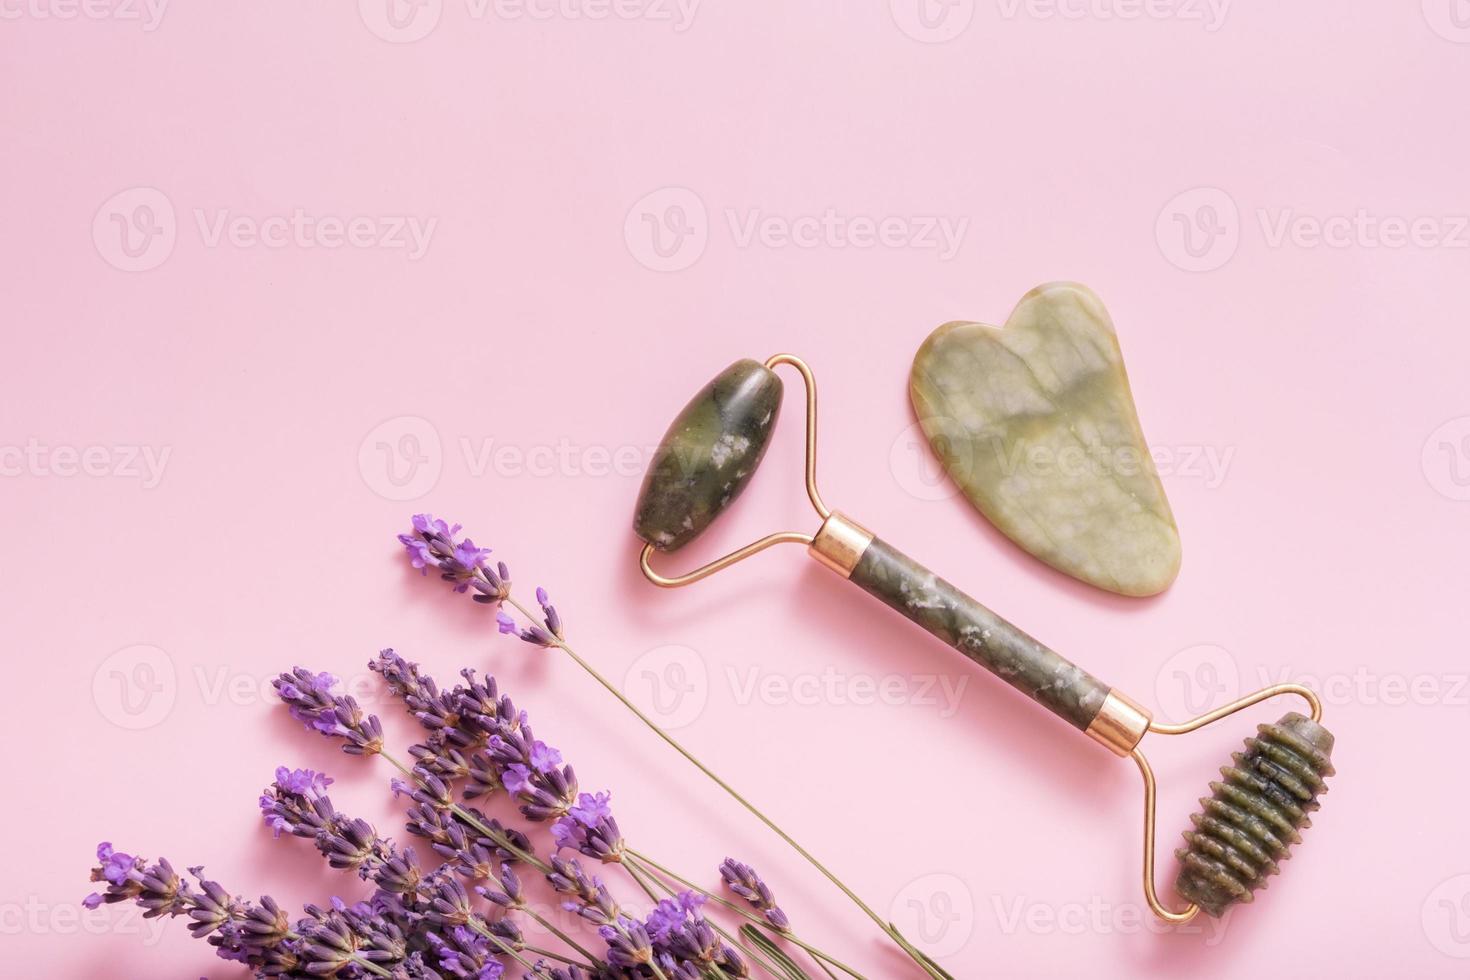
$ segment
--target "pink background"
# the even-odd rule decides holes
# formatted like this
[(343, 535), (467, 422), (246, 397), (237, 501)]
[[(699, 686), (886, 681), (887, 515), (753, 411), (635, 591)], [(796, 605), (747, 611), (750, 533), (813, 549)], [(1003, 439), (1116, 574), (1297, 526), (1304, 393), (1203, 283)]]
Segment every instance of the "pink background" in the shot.
[[(555, 7), (542, 19), (459, 0), (430, 1), (395, 31), (380, 4), (175, 4), (154, 24), (108, 2), (69, 20), (67, 0), (27, 0), (0, 23), (0, 255), (5, 302), (0, 425), (8, 644), (6, 866), (0, 890), (0, 955), (15, 976), (236, 976), (174, 922), (159, 930), (120, 909), (79, 913), (96, 841), (207, 868), (233, 890), (291, 904), (362, 891), (297, 840), (272, 841), (254, 805), (277, 763), (327, 767), (338, 803), (402, 837), (384, 773), (298, 731), (261, 691), (275, 671), (299, 662), (363, 681), (365, 660), (388, 644), (448, 679), (461, 664), (494, 671), (592, 787), (610, 787), (627, 837), (708, 884), (727, 852), (761, 868), (801, 930), (876, 977), (911, 975), (861, 916), (566, 662), (494, 634), (486, 612), (407, 570), (392, 539), (417, 509), (460, 520), (530, 587), (550, 587), (577, 646), (958, 975), (1463, 976), (1470, 956), (1470, 871), (1462, 758), (1470, 701), (1464, 645), (1470, 425), (1463, 284), (1470, 252), (1463, 98), (1470, 72), (1465, 4), (1231, 4), (1220, 22), (1206, 5), (1093, 0), (1051, 17), (1044, 3), (837, 3), (701, 3), (685, 24), (667, 6)], [(823, 387), (821, 481), (828, 499), (1104, 678), (1174, 718), (1277, 679), (1322, 683), (1341, 776), (1285, 874), (1227, 923), (1158, 931), (1141, 912), (1138, 775), (788, 548), (679, 594), (654, 591), (636, 573), (629, 518), (646, 450), (690, 393), (732, 359), (785, 350), (808, 357)], [(1112, 310), (1185, 544), (1184, 570), (1169, 594), (1140, 603), (1089, 591), (1023, 556), (951, 493), (916, 444), (904, 386), (909, 358), (930, 329), (952, 317), (1001, 321), (1025, 289), (1061, 277), (1091, 284)], [(813, 528), (800, 488), (798, 417), (792, 397), (776, 444), (748, 496), (681, 564), (775, 527)], [(1153, 742), (1166, 850), (1225, 754), (1275, 705), (1186, 740)], [(360, 219), (354, 245), (328, 227), (279, 231), (297, 210), (313, 221)], [(402, 217), (432, 230), (422, 254), (393, 246)], [(933, 248), (937, 218), (962, 231), (956, 249)], [(414, 731), (390, 704), (381, 708), (400, 748)], [(829, 211), (838, 230), (790, 243)]]

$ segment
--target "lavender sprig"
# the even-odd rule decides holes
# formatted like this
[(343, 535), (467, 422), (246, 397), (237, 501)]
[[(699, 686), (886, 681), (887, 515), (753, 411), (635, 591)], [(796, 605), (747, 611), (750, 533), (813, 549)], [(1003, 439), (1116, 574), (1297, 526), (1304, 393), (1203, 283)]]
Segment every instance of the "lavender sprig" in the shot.
[(777, 905), (772, 891), (750, 866), (728, 857), (720, 865), (719, 871), (727, 886), (761, 913), (768, 923), (779, 932), (790, 933), (790, 922), (785, 912)]
[(402, 964), (406, 955), (401, 932), (392, 922), (372, 916), (349, 917), (339, 912), (308, 907), (307, 916), (293, 925), (269, 895), (252, 904), (231, 895), (217, 883), (202, 877), (202, 867), (188, 869), (195, 885), (178, 875), (166, 858), (149, 865), (144, 859), (120, 852), (104, 841), (97, 849), (98, 866), (92, 870), (92, 881), (107, 882), (106, 891), (89, 895), (83, 903), (86, 908), (129, 901), (144, 909), (144, 917), (187, 916), (191, 935), (208, 940), (220, 958), (246, 964), (260, 977), (361, 976), (395, 977), (393, 966)]

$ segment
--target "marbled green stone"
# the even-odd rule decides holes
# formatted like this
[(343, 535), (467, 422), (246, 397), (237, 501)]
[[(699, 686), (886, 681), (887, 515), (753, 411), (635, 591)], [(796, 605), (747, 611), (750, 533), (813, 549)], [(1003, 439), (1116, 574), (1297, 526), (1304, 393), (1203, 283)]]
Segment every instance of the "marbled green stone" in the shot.
[(1124, 595), (1145, 596), (1164, 591), (1178, 574), (1181, 552), (1177, 527), (1139, 423), (1114, 327), (1098, 296), (1074, 282), (1042, 285), (1024, 296), (1002, 328), (971, 322), (950, 322), (934, 331), (915, 356), (910, 379), (911, 400), (926, 436), (952, 478), (974, 505), (999, 529), (1028, 552), (1065, 573), (1103, 589)]
[(1102, 706), (1110, 688), (877, 537), (870, 543), (850, 577), (851, 581), (1078, 728), (1086, 730)]
[(1335, 772), (1330, 760), (1335, 738), (1325, 727), (1294, 711), (1273, 725), (1259, 724), (1257, 736), (1245, 740), (1245, 751), (1233, 753), (1232, 764), (1221, 769), (1222, 780), (1211, 783), (1212, 796), (1201, 800), (1203, 809), (1191, 817), (1194, 829), (1184, 834), (1186, 846), (1175, 851), (1181, 865), (1175, 886), (1180, 895), (1217, 918), (1234, 904), (1252, 901), (1255, 890), (1263, 888), (1311, 822), (1309, 815), (1320, 807), (1319, 795), (1326, 791), (1325, 779)]
[(742, 492), (763, 457), (779, 414), (783, 386), (778, 376), (759, 362), (747, 359), (738, 361), (721, 373), (688, 403), (667, 431), (655, 455), (640, 492), (633, 525), (636, 535), (660, 551), (673, 551), (696, 537)]

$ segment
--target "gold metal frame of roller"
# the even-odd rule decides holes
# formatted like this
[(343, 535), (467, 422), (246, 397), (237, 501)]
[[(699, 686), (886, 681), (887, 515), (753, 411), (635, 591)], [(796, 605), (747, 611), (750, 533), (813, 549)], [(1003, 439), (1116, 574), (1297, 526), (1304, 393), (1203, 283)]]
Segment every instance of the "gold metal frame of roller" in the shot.
[[(1201, 909), (1193, 904), (1174, 912), (1159, 900), (1154, 881), (1157, 783), (1151, 766), (1138, 746), (1145, 734), (1178, 735), (1190, 733), (1261, 702), (1278, 696), (1295, 695), (1306, 701), (1313, 722), (1320, 722), (1322, 711), (1321, 701), (1312, 689), (1296, 684), (1275, 684), (1179, 725), (1156, 723), (1148, 711), (1114, 689), (1086, 733), (1119, 756), (1133, 758), (1144, 783), (1142, 887), (1149, 907), (1161, 920), (1181, 924), (1192, 920)], [(680, 576), (664, 576), (651, 567), (652, 544), (644, 545), (639, 558), (640, 570), (650, 582), (665, 589), (691, 585), (775, 545), (785, 543), (799, 543), (811, 550), (820, 536), (841, 546), (841, 531), (852, 524), (825, 506), (816, 482), (817, 391), (812, 371), (800, 357), (782, 352), (763, 362), (769, 370), (784, 364), (795, 368), (802, 377), (806, 392), (805, 445), (805, 487), (811, 503), (826, 526), (835, 519), (840, 522), (833, 533), (813, 535), (792, 530), (769, 534)], [(814, 557), (829, 564), (828, 556), (814, 553)]]

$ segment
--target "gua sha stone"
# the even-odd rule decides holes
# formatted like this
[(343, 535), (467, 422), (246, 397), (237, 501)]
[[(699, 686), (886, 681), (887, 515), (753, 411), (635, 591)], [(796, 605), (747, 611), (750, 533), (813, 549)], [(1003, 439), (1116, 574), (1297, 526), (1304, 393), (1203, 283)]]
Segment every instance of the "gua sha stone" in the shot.
[(1114, 327), (1100, 299), (1084, 285), (1063, 282), (1041, 285), (1023, 297), (1002, 328), (976, 322), (949, 322), (934, 330), (918, 351), (911, 370), (910, 394), (921, 428), (950, 476), (970, 500), (996, 527), (1028, 552), (1062, 572), (1107, 591), (1130, 596), (1149, 596), (1167, 589), (1177, 574), (1182, 553), (1177, 528), (1139, 423)]

